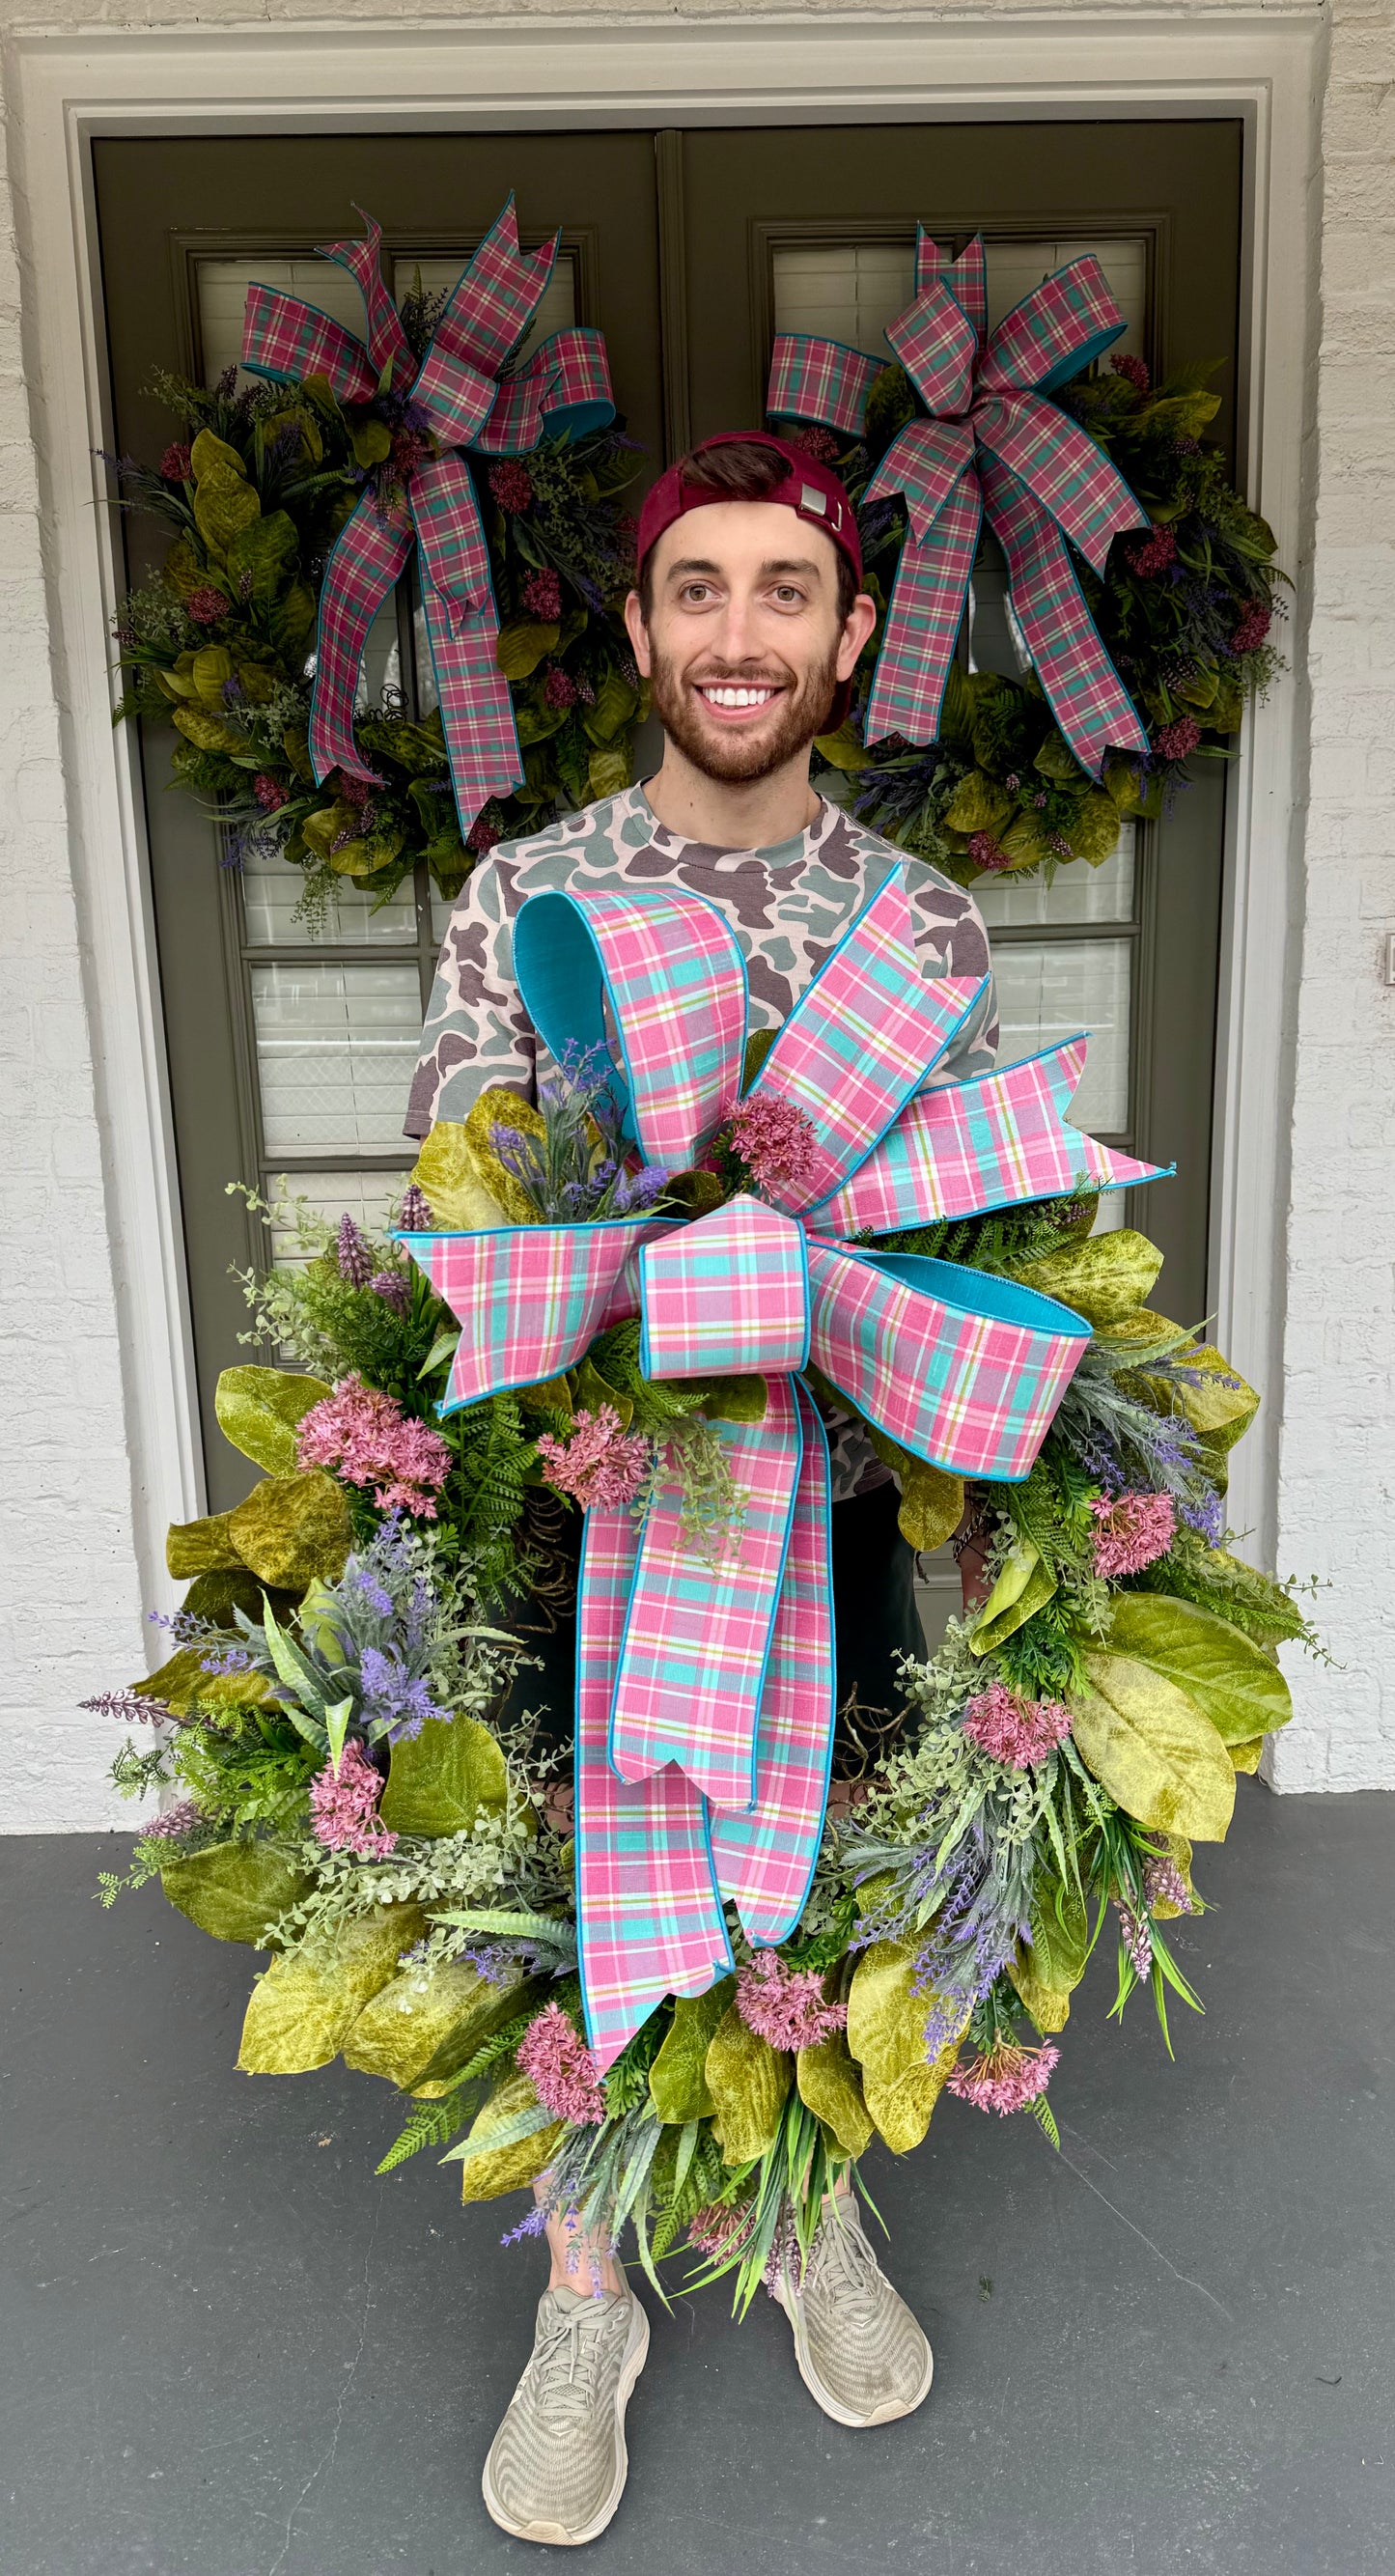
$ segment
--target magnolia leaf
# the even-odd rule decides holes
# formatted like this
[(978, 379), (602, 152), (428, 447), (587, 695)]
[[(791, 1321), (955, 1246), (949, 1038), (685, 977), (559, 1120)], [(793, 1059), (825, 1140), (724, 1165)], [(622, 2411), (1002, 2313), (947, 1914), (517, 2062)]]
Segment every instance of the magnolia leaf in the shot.
[(204, 479), (211, 473), (223, 472), (235, 479), (245, 479), (246, 468), (238, 450), (205, 427), (194, 439), (191, 449), (191, 475), (196, 482)]
[(233, 676), (233, 658), (224, 646), (209, 644), (198, 649), (193, 653), (191, 669), (196, 696), (208, 713), (219, 716), (226, 705), (224, 689)]
[(1264, 1737), (1259, 1737), (1245, 1744), (1231, 1744), (1228, 1748), (1231, 1760), (1237, 1773), (1257, 1774), (1264, 1747)]
[(162, 568), (162, 582), (176, 596), (185, 600), (196, 591), (206, 587), (215, 588), (227, 596), (227, 585), (213, 576), (189, 537), (182, 534), (169, 549)]
[(508, 680), (517, 681), (529, 677), (546, 655), (555, 651), (559, 643), (560, 629), (558, 621), (542, 621), (525, 617), (508, 620), (500, 629), (496, 651), (497, 666)]
[(1111, 753), (1105, 760), (1103, 778), (1105, 790), (1120, 815), (1137, 811), (1141, 796), (1141, 778), (1137, 762), (1125, 756)]
[[(199, 473), (192, 507), (197, 530), (211, 556), (222, 563), (232, 542), (260, 516), (260, 502), (255, 488), (246, 480), (239, 459), (236, 470), (218, 461)], [(202, 435), (195, 445), (202, 445)]]
[(1016, 1954), (1007, 1964), (1007, 1974), (1024, 2008), (1041, 2034), (1060, 2032), (1068, 2020), (1070, 2007), (1070, 1988), (1053, 1986), (1043, 1975), (1033, 1947), (1019, 1943)]
[(796, 2059), (796, 2079), (801, 2099), (825, 2124), (845, 2152), (855, 2157), (863, 2154), (874, 2132), (874, 2123), (865, 2101), (859, 2070), (850, 2053), (844, 2032), (838, 2030), (817, 2044), (799, 2049)]
[(307, 1893), (314, 1880), (270, 1844), (228, 1841), (185, 1855), (173, 1855), (160, 1867), (161, 1886), (166, 1897), (200, 1929), (218, 1939), (264, 1947), (266, 1928)]
[(392, 435), (385, 421), (369, 417), (351, 427), (350, 439), (356, 463), (366, 471), (387, 461), (391, 454)]
[(463, 1123), (437, 1120), (424, 1140), (410, 1178), (426, 1197), (438, 1227), (444, 1230), (500, 1227), (510, 1221), (508, 1213), (484, 1186)]
[(767, 1380), (761, 1375), (753, 1374), (748, 1376), (728, 1376), (715, 1378), (702, 1382), (701, 1409), (708, 1419), (739, 1423), (764, 1421), (768, 1406)]
[(1128, 1227), (1086, 1237), (1083, 1242), (1020, 1266), (1014, 1275), (1043, 1293), (1058, 1299), (1097, 1327), (1112, 1322), (1143, 1305), (1162, 1266), (1163, 1255), (1143, 1234)]
[(895, 2084), (882, 2083), (864, 2074), (865, 2105), (886, 2145), (896, 2154), (907, 2153), (923, 2141), (936, 2103), (957, 2058), (960, 2042), (956, 2039), (946, 2044), (932, 2062), (922, 2062), (908, 2069)]
[(139, 1696), (161, 1701), (178, 1716), (185, 1716), (193, 1705), (215, 1709), (268, 1705), (274, 1695), (265, 1675), (248, 1670), (219, 1675), (206, 1672), (202, 1661), (203, 1649), (192, 1645), (181, 1649), (151, 1674), (131, 1686)]
[[(191, 1616), (207, 1619), (232, 1631), (236, 1626), (235, 1612), (240, 1610), (255, 1621), (260, 1621), (267, 1593), (247, 1569), (240, 1567), (204, 1573), (193, 1579), (180, 1607)], [(276, 1592), (272, 1602), (274, 1612), (283, 1619), (295, 1605), (292, 1593)]]
[(764, 2155), (779, 2133), (782, 2112), (794, 2071), (791, 2055), (778, 2051), (746, 2025), (733, 2001), (717, 2027), (706, 2053), (704, 2072), (720, 2127), (724, 2163), (739, 2166)]
[(1112, 855), (1118, 843), (1120, 826), (1119, 811), (1109, 794), (1092, 789), (1080, 802), (1069, 826), (1069, 838), (1074, 855), (1097, 867)]
[(1081, 1888), (1044, 1875), (1038, 1878), (1031, 1902), (1031, 1944), (1025, 1953), (1030, 1973), (1043, 1988), (1068, 1995), (1083, 1977), (1089, 1945), (1089, 1919), (1085, 1897)]
[(1179, 1408), (1212, 1449), (1226, 1454), (1246, 1431), (1259, 1409), (1260, 1398), (1213, 1344), (1181, 1350), (1178, 1362), (1190, 1373), (1199, 1373), (1204, 1383), (1145, 1380), (1162, 1401)]
[(1079, 780), (1081, 776), (1080, 764), (1060, 730), (1052, 729), (1033, 758), (1033, 766), (1038, 773), (1059, 782), (1068, 784)]
[(236, 1449), (273, 1475), (288, 1475), (296, 1469), (296, 1429), (304, 1415), (333, 1392), (330, 1386), (318, 1377), (256, 1366), (238, 1366), (221, 1371), (215, 1393), (215, 1413), (224, 1435)]
[(971, 835), (983, 831), (995, 833), (1013, 810), (1014, 801), (1009, 792), (977, 767), (962, 778), (943, 813), (942, 821), (951, 828)]
[(540, 1110), (503, 1086), (492, 1086), (481, 1094), (472, 1105), (464, 1126), (464, 1139), (472, 1158), (477, 1178), (511, 1223), (538, 1223), (538, 1211), (525, 1187), (503, 1164), (494, 1148), (495, 1127), (514, 1130), (541, 1143), (546, 1133)]
[(665, 1197), (672, 1203), (685, 1210), (690, 1218), (703, 1215), (723, 1203), (723, 1186), (717, 1174), (699, 1169), (688, 1169), (670, 1174), (665, 1187)]
[(526, 2185), (547, 2169), (564, 2132), (565, 2123), (556, 2120), (518, 2135), (516, 2125), (522, 2116), (540, 2107), (529, 2077), (514, 2071), (498, 2086), (473, 2123), (467, 2143), (473, 2151), (462, 2163), (462, 2200), (467, 2203), (489, 2199)]
[(264, 1583), (290, 1589), (302, 1588), (316, 1575), (331, 1581), (342, 1575), (353, 1539), (352, 1524), (343, 1491), (322, 1469), (312, 1469), (302, 1474), (268, 1478), (228, 1515), (230, 1535), (243, 1560)]
[(1073, 1738), (1085, 1765), (1125, 1812), (1141, 1823), (1204, 1841), (1223, 1841), (1234, 1809), (1235, 1774), (1226, 1748), (1213, 1726), (1187, 1694), (1144, 1663), (1123, 1655), (1088, 1650), (1084, 1657), (1089, 1682), (1069, 1696)]
[(589, 1358), (585, 1356), (574, 1371), (575, 1407), (596, 1414), (604, 1407), (609, 1407), (617, 1416), (623, 1429), (627, 1429), (633, 1417), (634, 1405), (631, 1397), (609, 1383)]
[(584, 729), (591, 740), (598, 744), (610, 743), (634, 718), (638, 700), (638, 688), (623, 679), (613, 664), (607, 670), (584, 717)]
[(396, 858), (405, 840), (405, 831), (394, 825), (378, 828), (366, 835), (357, 835), (328, 851), (328, 864), (333, 871), (360, 880), (372, 877)]
[(222, 1513), (184, 1524), (169, 1524), (166, 1540), (166, 1562), (169, 1573), (177, 1580), (190, 1580), (205, 1573), (239, 1572), (246, 1573), (247, 1569), (231, 1533), (231, 1513)]
[(1032, 1617), (1057, 1591), (1057, 1579), (1030, 1538), (1020, 1533), (1014, 1541), (992, 1590), (978, 1614), (968, 1641), (973, 1654), (982, 1658)]
[(200, 751), (240, 755), (248, 749), (246, 737), (206, 712), (194, 708), (180, 706), (172, 718), (175, 727)]
[(629, 784), (631, 763), (628, 745), (606, 745), (595, 747), (590, 754), (587, 767), (587, 786), (591, 799), (598, 800), (618, 794)]
[(503, 1754), (491, 1730), (475, 1717), (457, 1715), (441, 1720), (426, 1719), (418, 1736), (401, 1738), (392, 1748), (389, 1777), (379, 1805), (383, 1825), (396, 1832), (429, 1837), (472, 1832), (479, 1809), (502, 1815), (507, 1804), (507, 1770)]
[(488, 2037), (546, 1998), (548, 1979), (540, 1977), (499, 1986), (480, 1978), (472, 1995), (465, 1982), (477, 1973), (462, 1959), (437, 1974), (451, 1981), (445, 1992), (455, 1997), (454, 2016), (444, 2027), (432, 2053), (412, 2079), (411, 2089), (420, 2099), (449, 2089)]
[(398, 1972), (364, 2007), (343, 2041), (343, 2056), (347, 2067), (388, 2079), (405, 2091), (437, 2077), (436, 2058), (456, 2048), (454, 2065), (440, 2070), (449, 2075), (458, 2071), (492, 2031), (517, 2016), (522, 1988), (493, 1985), (468, 1962), (460, 1959), (437, 1969), (424, 1984), (420, 1970), (409, 1967)]
[(853, 1975), (848, 1998), (847, 2040), (851, 2052), (863, 2068), (865, 2081), (893, 2088), (912, 2068), (926, 2069), (926, 2028), (938, 2002), (934, 1993), (920, 1986), (917, 1949), (904, 1942), (888, 1940), (875, 1943), (861, 1954)]
[(835, 733), (816, 737), (815, 748), (827, 764), (842, 771), (857, 772), (868, 766), (868, 755), (850, 717)]
[[(1191, 1877), (1192, 1847), (1186, 1836), (1166, 1834), (1159, 1837), (1179, 1872), (1187, 1892), (1195, 1899), (1196, 1891)], [(1184, 1914), (1188, 1910), (1168, 1898), (1158, 1895), (1150, 1899), (1149, 1910), (1153, 1917), (1160, 1920), (1171, 1919)], [(1236, 1760), (1236, 1754), (1250, 1749), (1230, 1747), (1231, 1758), (1237, 1769), (1242, 1767)], [(1256, 1739), (1255, 1748), (1256, 1763), (1262, 1748), (1262, 1739)]]
[(932, 1465), (904, 1449), (871, 1425), (865, 1426), (875, 1454), (900, 1478), (901, 1492), (898, 1523), (901, 1535), (917, 1551), (930, 1551), (942, 1545), (960, 1525), (964, 1514), (964, 1489), (962, 1479)]
[(679, 2126), (711, 2115), (716, 2107), (703, 2070), (709, 2046), (733, 2001), (734, 1979), (729, 1976), (718, 1981), (704, 1995), (674, 2000), (673, 2021), (649, 2070), (649, 2091), (660, 2122)]
[(255, 1985), (247, 2007), (238, 2062), (240, 2071), (288, 2075), (330, 2064), (367, 2003), (396, 1975), (401, 1954), (421, 1937), (425, 1922), (420, 1906), (407, 1904), (376, 1909), (373, 1914), (341, 1923), (333, 1942), (306, 1944), (276, 1960)]
[(1293, 1712), (1289, 1690), (1282, 1672), (1265, 1651), (1224, 1618), (1183, 1598), (1139, 1591), (1114, 1595), (1108, 1644), (1110, 1650), (1143, 1662), (1186, 1693), (1227, 1743), (1242, 1744), (1287, 1724)]
[(1020, 813), (1001, 835), (999, 845), (1009, 859), (1013, 870), (1030, 869), (1052, 855), (1039, 816)]

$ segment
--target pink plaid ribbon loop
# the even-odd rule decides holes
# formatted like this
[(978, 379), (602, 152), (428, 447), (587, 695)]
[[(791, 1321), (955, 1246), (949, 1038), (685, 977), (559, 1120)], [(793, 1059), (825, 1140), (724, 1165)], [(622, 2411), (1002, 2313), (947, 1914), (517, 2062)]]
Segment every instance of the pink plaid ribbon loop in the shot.
[[(1083, 1038), (976, 1082), (932, 1085), (934, 1066), (982, 988), (975, 979), (922, 979), (914, 956), (904, 876), (896, 867), (806, 990), (765, 1056), (754, 1086), (801, 1109), (812, 1141), (810, 1173), (786, 1207), (748, 1189), (693, 1223), (654, 1218), (402, 1237), (463, 1327), (443, 1412), (566, 1369), (606, 1324), (641, 1315), (641, 1367), (653, 1378), (764, 1378), (764, 1414), (716, 1424), (743, 1507), (738, 1544), (715, 1556), (693, 1542), (676, 1482), (663, 1484), (642, 1519), (609, 1507), (588, 1513), (580, 1579), (577, 1682), (577, 1911), (587, 2035), (604, 2069), (667, 1994), (699, 1993), (731, 1964), (723, 1901), (734, 1901), (751, 1941), (783, 1941), (799, 1923), (821, 1840), (835, 1716), (827, 1442), (802, 1372), (810, 1359), (867, 1419), (912, 1453), (949, 1470), (1001, 1482), (1025, 1478), (1087, 1341), (1090, 1327), (1063, 1306), (1014, 1283), (951, 1263), (848, 1248), (843, 1236), (990, 1209), (1091, 1184), (1116, 1188), (1157, 1174), (1070, 1127), (1064, 1116), (1085, 1058)], [(743, 1069), (746, 999), (740, 948), (728, 924), (697, 896), (658, 889), (534, 896), (515, 923), (514, 972), (535, 1025), (557, 1058), (603, 1049), (645, 1157), (687, 1164), (735, 1101)]]
[[(1003, 542), (1017, 622), (1062, 733), (1084, 769), (1098, 777), (1108, 748), (1148, 753), (1147, 730), (1092, 621), (1065, 540), (1101, 572), (1114, 534), (1150, 523), (1112, 462), (1047, 396), (1106, 349), (1124, 328), (1098, 260), (1088, 254), (1044, 279), (988, 334), (984, 248), (979, 238), (952, 262), (918, 229), (915, 300), (885, 333), (924, 410), (898, 433), (867, 486), (867, 501), (902, 494), (909, 522), (864, 724), (868, 744), (896, 733), (917, 744), (934, 738), (983, 518)], [(860, 434), (872, 378), (861, 355), (804, 335), (780, 334), (776, 340), (766, 404), (773, 419), (804, 418)]]
[(512, 196), (452, 290), (425, 355), (417, 362), (381, 273), (381, 228), (365, 215), (366, 238), (323, 246), (321, 253), (354, 276), (366, 304), (366, 345), (316, 308), (258, 284), (248, 288), (241, 360), (250, 371), (274, 380), (324, 375), (341, 401), (365, 406), (380, 396), (395, 406), (389, 483), (367, 489), (330, 554), (320, 595), (308, 747), (317, 784), (336, 770), (372, 785), (382, 782), (355, 745), (354, 707), (367, 632), (416, 546), (421, 563), (423, 604), (455, 799), (464, 836), (487, 800), (522, 783), (523, 769), (508, 683), (496, 665), (499, 625), (487, 544), (467, 452), (482, 456), (528, 452), (548, 429), (565, 439), (608, 424), (615, 411), (603, 338), (580, 325), (555, 333), (518, 366), (512, 363), (546, 291), (556, 256), (557, 237), (532, 254), (521, 251)]

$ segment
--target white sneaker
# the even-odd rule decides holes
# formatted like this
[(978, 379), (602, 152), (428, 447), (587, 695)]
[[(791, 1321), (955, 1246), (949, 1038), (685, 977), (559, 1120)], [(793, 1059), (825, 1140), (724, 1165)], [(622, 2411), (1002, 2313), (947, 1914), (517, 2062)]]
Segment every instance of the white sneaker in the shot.
[(934, 2373), (930, 2344), (914, 2315), (880, 2270), (852, 2196), (841, 2196), (835, 2204), (828, 2200), (798, 2287), (787, 2275), (774, 2292), (793, 2326), (797, 2363), (804, 2382), (825, 2414), (849, 2428), (879, 2425), (914, 2412), (928, 2395)]
[(539, 2304), (534, 2349), (487, 2456), (482, 2481), (485, 2504), (495, 2523), (514, 2536), (552, 2545), (580, 2545), (597, 2537), (612, 2520), (625, 2486), (628, 2464), (624, 2426), (625, 2410), (649, 2350), (649, 2323), (643, 2308), (628, 2287), (599, 2295), (562, 2288), (546, 2290)]

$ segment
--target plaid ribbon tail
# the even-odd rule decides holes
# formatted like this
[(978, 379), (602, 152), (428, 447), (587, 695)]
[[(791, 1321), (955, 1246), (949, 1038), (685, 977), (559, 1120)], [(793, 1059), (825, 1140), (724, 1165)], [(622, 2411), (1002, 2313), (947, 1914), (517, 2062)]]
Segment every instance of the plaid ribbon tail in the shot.
[(781, 333), (775, 338), (766, 396), (766, 412), (772, 420), (799, 419), (833, 427), (852, 437), (862, 436), (867, 398), (883, 363), (843, 344), (812, 335)]
[(999, 1482), (1021, 1481), (1029, 1474), (1056, 1409), (1091, 1337), (1091, 1326), (1055, 1300), (987, 1273), (913, 1255), (863, 1255), (811, 1238), (812, 1356), (827, 1377), (875, 1427), (915, 1455), (949, 1471)]
[(575, 1829), (578, 1950), (586, 2033), (600, 2072), (608, 2068), (667, 1995), (699, 1995), (734, 1965), (710, 1858), (707, 1803), (674, 1765), (633, 1785), (619, 1780), (607, 1757), (611, 1701), (639, 1539), (628, 1508), (592, 1509), (586, 1516), (578, 1596)]
[(631, 1257), (650, 1239), (676, 1230), (669, 1219), (617, 1219), (590, 1224), (514, 1226), (446, 1233), (403, 1232), (397, 1236), (463, 1327), (446, 1392), (437, 1410), (444, 1416), (494, 1394), (543, 1383), (580, 1358), (596, 1333), (638, 1311)]
[(525, 453), (537, 445), (545, 430), (562, 443), (610, 425), (616, 410), (604, 338), (598, 329), (572, 325), (550, 336), (515, 373), (498, 385), (490, 415), (473, 442), (482, 454)]
[(792, 1936), (803, 1913), (822, 1837), (836, 1710), (830, 1536), (830, 1477), (826, 1434), (810, 1395), (799, 1380), (790, 1381), (803, 1429), (803, 1451), (785, 1571), (775, 1619), (760, 1719), (755, 1803), (747, 1814), (721, 1814), (712, 1818), (712, 1863), (721, 1893), (737, 1903), (748, 1938), (754, 1943), (775, 1944)]
[(1028, 1200), (1058, 1196), (1080, 1189), (1114, 1190), (1166, 1177), (1166, 1171), (1101, 1144), (1067, 1121), (1067, 1112), (1084, 1066), (1088, 1041), (1082, 1034), (1036, 1056), (969, 1081), (923, 1089), (852, 1179), (808, 1219), (820, 1233), (844, 1235), (961, 1218)]
[(338, 321), (302, 301), (255, 282), (248, 288), (245, 301), (241, 363), (247, 371), (272, 381), (324, 375), (338, 399), (366, 403), (377, 391), (377, 378), (361, 342)]
[(988, 451), (980, 451), (979, 471), (989, 520), (1002, 546), (1007, 565), (1014, 614), (1060, 730), (1084, 770), (1098, 778), (1110, 748), (1148, 756), (1150, 745), (1146, 728), (1094, 625), (1066, 546), (1052, 518), (1022, 483)]
[(382, 228), (374, 218), (355, 206), (365, 225), (365, 238), (317, 246), (317, 254), (344, 268), (357, 284), (363, 297), (367, 326), (367, 346), (376, 380), (390, 365), (392, 382), (414, 374), (416, 361), (402, 324), (392, 295), (383, 280), (381, 262)]
[(499, 627), (487, 546), (470, 469), (462, 456), (448, 452), (419, 469), (411, 484), (411, 507), (422, 563), (422, 597), (439, 707), (463, 838), (488, 798), (522, 784), (524, 773), (509, 685), (497, 662)]
[(337, 539), (326, 567), (319, 608), (316, 661), (309, 726), (309, 751), (315, 778), (321, 784), (335, 766), (352, 776), (379, 784), (379, 776), (357, 750), (354, 734), (355, 700), (365, 645), (375, 617), (391, 593), (412, 551), (411, 523), (382, 518), (371, 494), (366, 493)]

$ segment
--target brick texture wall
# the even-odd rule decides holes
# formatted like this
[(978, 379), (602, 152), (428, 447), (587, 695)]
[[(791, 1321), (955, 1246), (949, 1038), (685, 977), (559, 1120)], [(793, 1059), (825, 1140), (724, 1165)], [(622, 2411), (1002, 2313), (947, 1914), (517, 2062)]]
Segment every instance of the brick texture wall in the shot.
[[(1303, 564), (1291, 644), (1311, 687), (1311, 753), (1301, 932), (1290, 1007), (1293, 1065), (1283, 1384), (1268, 1391), (1278, 1416), (1280, 1558), (1286, 1568), (1325, 1579), (1320, 1612), (1339, 1660), (1331, 1669), (1294, 1662), (1298, 1715), (1273, 1764), (1279, 1788), (1395, 1785), (1395, 1667), (1388, 1652), (1395, 1443), (1395, 994), (1379, 980), (1384, 937), (1395, 920), (1395, 0), (1335, 0), (1330, 23), (1319, 192), (1321, 332), (1309, 474), (1310, 552)], [(84, 989), (84, 940), (68, 859), (60, 681), (49, 646), (37, 412), (26, 384), (26, 309), (12, 180), (0, 171), (0, 1187), (6, 1257), (0, 1268), (0, 1615), (4, 1619), (0, 1710), (6, 1740), (0, 1830), (88, 1829), (131, 1818), (104, 1786), (111, 1731), (76, 1712), (79, 1697), (142, 1669), (147, 1641), (129, 1519), (133, 1479), (101, 1144), (101, 1083)], [(96, 1), (92, 7), (27, 8), (1, 21), (7, 41), (22, 29), (382, 18), (382, 8), (331, 0), (249, 9), (245, 0)], [(470, 6), (415, 0), (403, 19), (469, 18)], [(919, 24), (979, 15), (979, 10), (905, 10)], [(617, 19), (653, 10), (614, 6), (575, 14)], [(1242, 14), (1181, 6), (1168, 14), (1186, 18)], [(730, 14), (693, 0), (678, 15)], [(1021, 10), (1060, 18), (1060, 0)]]

